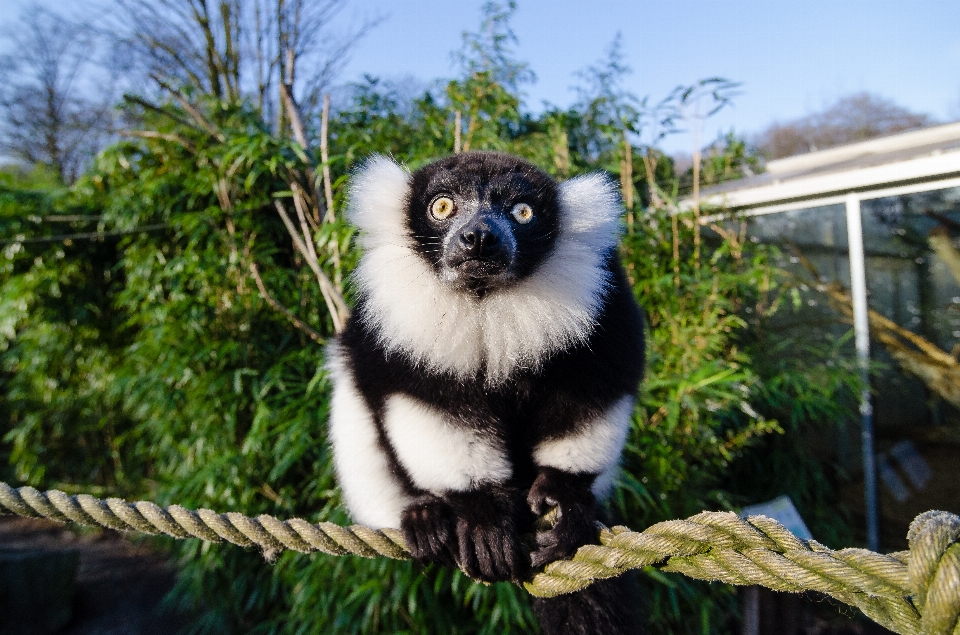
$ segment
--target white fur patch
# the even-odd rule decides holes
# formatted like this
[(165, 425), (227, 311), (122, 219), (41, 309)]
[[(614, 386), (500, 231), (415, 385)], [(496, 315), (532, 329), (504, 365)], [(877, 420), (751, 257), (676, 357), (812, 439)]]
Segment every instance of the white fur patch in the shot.
[(387, 400), (384, 419), (387, 435), (401, 463), (417, 486), (437, 494), (449, 491), (463, 491), (475, 489), (482, 483), (500, 483), (510, 478), (513, 469), (498, 441), (453, 420), (450, 416), (414, 398), (400, 394), (393, 394)]
[(355, 522), (375, 528), (400, 526), (401, 512), (412, 501), (403, 491), (390, 469), (386, 456), (379, 445), (373, 415), (358, 390), (351, 374), (340, 359), (337, 344), (327, 348), (327, 367), (331, 374), (334, 384), (329, 425), (329, 433), (334, 452), (334, 461), (345, 504)]
[(608, 497), (612, 489), (620, 470), (619, 460), (599, 474), (594, 481), (591, 490), (597, 500), (602, 501)]
[(367, 300), (362, 318), (378, 333), (382, 344), (389, 350), (403, 351), (417, 363), (432, 370), (450, 373), (460, 378), (472, 376), (485, 367), (488, 384), (502, 383), (520, 368), (536, 368), (552, 354), (587, 341), (593, 331), (596, 317), (610, 281), (603, 262), (609, 249), (616, 245), (621, 208), (613, 183), (597, 174), (572, 179), (560, 185), (561, 228), (554, 251), (532, 275), (511, 288), (491, 292), (482, 299), (454, 290), (439, 280), (431, 267), (414, 250), (405, 222), (405, 208), (409, 194), (409, 174), (388, 158), (376, 157), (356, 176), (351, 191), (350, 220), (364, 231), (359, 242), (365, 251), (354, 276)]
[(534, 459), (538, 465), (552, 467), (569, 472), (595, 473), (599, 475), (593, 486), (594, 493), (602, 498), (607, 494), (615, 476), (620, 456), (630, 428), (634, 401), (632, 396), (624, 396), (599, 417), (590, 422), (575, 433), (560, 438), (543, 441), (534, 448)]

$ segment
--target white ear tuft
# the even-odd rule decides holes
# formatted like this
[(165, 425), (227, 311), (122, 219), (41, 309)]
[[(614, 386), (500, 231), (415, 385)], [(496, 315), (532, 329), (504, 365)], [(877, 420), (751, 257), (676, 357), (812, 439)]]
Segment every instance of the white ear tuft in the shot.
[(595, 173), (569, 179), (559, 185), (559, 194), (563, 229), (566, 234), (574, 236), (594, 249), (605, 250), (615, 246), (621, 229), (619, 220), (623, 210), (616, 186), (606, 175)]
[(390, 158), (380, 155), (374, 155), (364, 162), (354, 175), (349, 194), (348, 220), (374, 238), (388, 238), (395, 240), (406, 234), (404, 218), (405, 209), (409, 195), (409, 173)]

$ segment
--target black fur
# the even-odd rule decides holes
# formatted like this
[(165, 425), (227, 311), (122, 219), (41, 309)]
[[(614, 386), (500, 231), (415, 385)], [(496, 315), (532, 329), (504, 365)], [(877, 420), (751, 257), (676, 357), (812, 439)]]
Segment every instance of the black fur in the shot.
[[(597, 503), (591, 490), (596, 474), (573, 474), (534, 464), (533, 451), (539, 442), (569, 435), (627, 395), (633, 395), (642, 376), (644, 352), (642, 318), (615, 252), (605, 258), (611, 280), (588, 342), (553, 354), (536, 368), (518, 368), (506, 382), (490, 385), (482, 369), (469, 379), (426, 369), (401, 353), (387, 351), (378, 332), (363, 319), (365, 299), (362, 295), (340, 341), (345, 361), (374, 417), (381, 443), (397, 481), (416, 500), (404, 511), (401, 528), (416, 560), (457, 564), (474, 578), (487, 581), (522, 580), (531, 568), (573, 553), (577, 547), (596, 539)], [(461, 290), (481, 296), (493, 289), (512, 284), (536, 272), (555, 247), (561, 223), (558, 188), (552, 179), (524, 160), (495, 153), (467, 153), (433, 163), (412, 174), (406, 221), (419, 253), (438, 275), (452, 267), (468, 273)], [(458, 423), (503, 442), (514, 470), (510, 481), (465, 492), (436, 494), (418, 489), (388, 443), (383, 420), (387, 397), (401, 392), (452, 415)], [(616, 617), (638, 601), (626, 580), (609, 580), (569, 596), (535, 602), (545, 633), (638, 633), (638, 621)], [(439, 195), (451, 197), (461, 212), (492, 232), (513, 232), (496, 239), (504, 244), (478, 265), (453, 252), (462, 248), (445, 239), (446, 221), (438, 221), (425, 212)], [(558, 505), (560, 519), (551, 531), (539, 533), (533, 557), (525, 555), (518, 536), (532, 531), (536, 514)], [(507, 223), (503, 220), (518, 201), (530, 204), (538, 213), (529, 224)]]
[(630, 634), (639, 635), (645, 632), (639, 586), (633, 571), (619, 577), (595, 582), (585, 589), (576, 593), (549, 598), (534, 598), (533, 607), (544, 634), (583, 635)]
[[(551, 250), (557, 238), (558, 206), (556, 185), (550, 177), (526, 161), (507, 155), (485, 152), (477, 152), (449, 157), (428, 165), (413, 174), (411, 192), (407, 212), (408, 226), (421, 254), (439, 272), (445, 265), (459, 264), (460, 256), (457, 250), (442, 250), (443, 233), (451, 220), (438, 221), (423, 211), (441, 194), (452, 197), (458, 211), (474, 216), (469, 226), (496, 230), (484, 221), (491, 216), (506, 217), (514, 204), (529, 203), (537, 212), (530, 223), (521, 225), (513, 223), (513, 233), (521, 247), (511, 254), (500, 254), (499, 262), (507, 255), (510, 261), (506, 270), (491, 281), (501, 286), (509, 280), (521, 279), (531, 273)], [(471, 290), (483, 292), (481, 288), (470, 285)], [(479, 209), (471, 208), (475, 201)]]

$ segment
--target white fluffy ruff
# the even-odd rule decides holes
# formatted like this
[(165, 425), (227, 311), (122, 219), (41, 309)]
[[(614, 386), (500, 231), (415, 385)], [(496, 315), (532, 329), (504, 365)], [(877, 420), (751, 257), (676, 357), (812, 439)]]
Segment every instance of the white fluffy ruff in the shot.
[(409, 173), (390, 159), (375, 156), (356, 176), (351, 190), (349, 219), (362, 230), (360, 241), (364, 254), (354, 276), (367, 302), (361, 318), (374, 330), (387, 350), (401, 351), (423, 368), (467, 379), (485, 369), (488, 384), (500, 384), (521, 368), (536, 368), (552, 354), (586, 342), (591, 334), (611, 277), (603, 260), (615, 243), (619, 232), (620, 201), (613, 184), (597, 173), (572, 179), (560, 185), (561, 228), (554, 251), (533, 274), (512, 287), (488, 293), (482, 300), (446, 286), (415, 250), (404, 217), (409, 194)]

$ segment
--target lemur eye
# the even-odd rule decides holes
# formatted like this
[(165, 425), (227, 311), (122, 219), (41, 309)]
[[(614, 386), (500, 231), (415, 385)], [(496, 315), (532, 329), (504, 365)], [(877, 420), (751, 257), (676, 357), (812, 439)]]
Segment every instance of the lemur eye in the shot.
[(444, 220), (451, 216), (455, 208), (453, 200), (450, 197), (442, 196), (436, 199), (431, 203), (430, 210), (431, 216), (437, 220)]
[(533, 218), (534, 213), (532, 207), (526, 203), (518, 203), (512, 208), (511, 212), (513, 216), (519, 223), (524, 224), (530, 222)]

